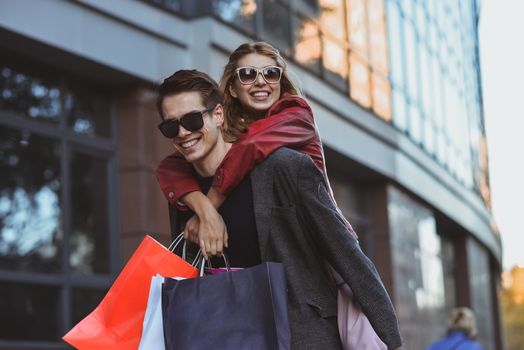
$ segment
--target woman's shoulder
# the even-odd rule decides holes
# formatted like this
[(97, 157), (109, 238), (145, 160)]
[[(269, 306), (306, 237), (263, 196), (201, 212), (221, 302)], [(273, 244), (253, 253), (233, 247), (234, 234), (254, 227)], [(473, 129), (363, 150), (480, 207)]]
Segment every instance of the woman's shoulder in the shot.
[(294, 95), (285, 95), (272, 105), (267, 114), (270, 115), (282, 112), (288, 109), (301, 109), (311, 113), (311, 109), (307, 101), (303, 97)]

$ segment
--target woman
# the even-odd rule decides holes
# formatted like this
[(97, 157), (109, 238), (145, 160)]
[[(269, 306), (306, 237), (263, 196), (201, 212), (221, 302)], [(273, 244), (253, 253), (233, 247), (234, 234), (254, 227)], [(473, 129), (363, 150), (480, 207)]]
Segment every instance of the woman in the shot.
[(477, 331), (475, 317), (472, 310), (466, 307), (461, 307), (453, 310), (449, 316), (448, 325), (447, 336), (443, 339), (434, 343), (427, 348), (427, 350), (482, 350), (481, 346), (473, 340), (477, 336)]
[[(181, 157), (175, 154), (162, 161), (157, 171), (157, 176), (162, 189), (168, 199), (172, 201), (179, 199), (190, 207), (197, 215), (190, 220), (185, 230), (190, 239), (200, 244), (202, 251), (207, 255), (221, 254), (223, 242), (227, 245), (227, 237), (222, 241), (225, 233), (212, 236), (218, 226), (223, 226), (220, 216), (216, 211), (228, 193), (241, 182), (252, 169), (274, 151), (283, 146), (291, 147), (310, 156), (315, 165), (323, 176), (325, 187), (329, 188), (324, 163), (322, 146), (314, 122), (311, 110), (287, 75), (285, 62), (275, 49), (266, 43), (242, 44), (232, 53), (224, 71), (220, 86), (224, 97), (224, 113), (225, 117), (224, 132), (226, 140), (235, 142), (222, 162), (213, 181), (213, 187), (209, 193), (210, 201), (201, 193), (199, 185), (193, 178), (192, 167)], [(336, 314), (336, 298), (332, 301), (326, 299), (327, 307), (321, 312), (326, 319)], [(388, 331), (394, 340), (390, 342), (390, 346), (399, 346), (398, 330), (395, 324), (388, 323), (392, 327)], [(342, 231), (356, 236), (350, 225), (339, 214), (336, 218), (346, 226)], [(376, 274), (370, 271), (370, 279), (377, 279)], [(200, 218), (200, 233), (196, 227)], [(392, 315), (387, 306), (388, 316)], [(376, 312), (372, 319), (377, 320)], [(298, 253), (297, 257), (305, 258)], [(335, 327), (334, 334), (338, 334)], [(390, 319), (395, 319), (394, 315)]]

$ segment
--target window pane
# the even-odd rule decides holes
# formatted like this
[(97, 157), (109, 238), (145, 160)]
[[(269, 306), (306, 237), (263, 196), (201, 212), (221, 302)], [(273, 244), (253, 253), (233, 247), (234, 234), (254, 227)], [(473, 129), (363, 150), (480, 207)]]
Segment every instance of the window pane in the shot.
[(64, 107), (67, 117), (68, 125), (77, 133), (93, 137), (94, 136), (111, 137), (111, 127), (110, 108), (109, 101), (99, 97), (95, 97), (92, 93), (76, 89), (67, 93), (64, 103)]
[(386, 28), (384, 16), (383, 0), (368, 0), (368, 16), (370, 55), (371, 66), (385, 76), (388, 76), (388, 58), (386, 34)]
[(372, 83), (373, 105), (373, 111), (382, 118), (387, 121), (391, 121), (391, 88), (388, 80), (376, 73), (372, 73)]
[(109, 235), (108, 218), (107, 165), (104, 159), (76, 152), (72, 154), (71, 167), (72, 233), (70, 239), (71, 250), (70, 263), (72, 269), (82, 273), (109, 273), (108, 246)]
[(59, 289), (55, 287), (32, 285), (15, 284), (0, 282), (0, 328), (0, 339), (5, 340), (48, 341), (56, 341), (61, 337), (59, 323)]
[(290, 25), (289, 27), (290, 16), (288, 8), (282, 5), (276, 0), (265, 0), (263, 3), (263, 20), (264, 34), (268, 41), (275, 45), (282, 52), (287, 55), (291, 55), (290, 32)]
[(448, 242), (437, 233), (435, 217), (431, 211), (396, 188), (388, 186), (388, 211), (392, 248), (392, 260), (395, 279), (394, 286), (395, 304), (397, 308), (402, 333), (406, 343), (413, 349), (424, 349), (428, 343), (428, 339), (438, 339), (445, 331), (445, 327), (448, 311), (454, 304), (455, 287), (453, 282), (446, 278), (445, 272), (449, 271), (449, 266), (454, 266), (454, 258)]
[(388, 29), (390, 53), (391, 80), (394, 85), (404, 88), (405, 87), (404, 66), (404, 52), (402, 42), (402, 23), (399, 11), (396, 3), (389, 0), (387, 13), (388, 17)]
[(341, 0), (319, 0), (319, 4), (321, 9), (321, 13), (319, 19), (321, 29), (323, 33), (328, 33), (332, 36), (342, 41), (346, 41), (346, 32), (344, 31), (345, 25), (345, 10), (343, 4)]
[(212, 3), (214, 13), (223, 20), (232, 24), (237, 27), (246, 31), (251, 34), (255, 32), (255, 13), (257, 9), (256, 0), (214, 0)]
[(34, 271), (52, 273), (62, 269), (60, 264), (62, 244), (60, 194), (60, 172), (59, 149), (58, 143), (47, 138), (28, 133), (15, 130), (0, 126), (0, 268), (18, 271)]
[(406, 99), (404, 93), (398, 90), (393, 90), (393, 109), (394, 107), (393, 122), (395, 126), (397, 126), (400, 130), (405, 131), (407, 130), (407, 124), (408, 112)]
[(355, 53), (350, 53), (350, 92), (351, 98), (358, 102), (360, 104), (365, 107), (371, 107), (370, 92), (370, 76), (369, 68), (364, 60), (356, 55)]
[(318, 73), (320, 69), (321, 43), (320, 39), (318, 26), (316, 22), (310, 19), (306, 19), (296, 16), (298, 17), (294, 17), (294, 39), (295, 37), (294, 50), (295, 60), (299, 63), (309, 68)]
[(106, 290), (96, 290), (84, 288), (76, 288), (72, 290), (72, 324), (76, 324), (93, 311), (103, 298), (107, 292)]
[(494, 341), (495, 337), (494, 333), (496, 328), (493, 321), (495, 318), (493, 314), (493, 301), (491, 276), (489, 256), (487, 251), (480, 244), (470, 238), (467, 242), (468, 268), (470, 269), (469, 282), (472, 294), (471, 297), (472, 308), (476, 314), (476, 319), (477, 323), (479, 340), (485, 349), (495, 349)]
[(349, 39), (352, 50), (355, 50), (365, 57), (369, 56), (368, 55), (368, 49), (366, 19), (366, 2), (363, 0), (348, 0), (347, 20), (349, 28)]
[(422, 117), (420, 111), (418, 107), (412, 104), (410, 106), (409, 133), (411, 137), (415, 142), (420, 143), (421, 143), (422, 139)]
[(29, 118), (53, 122), (58, 123), (61, 112), (61, 92), (57, 83), (52, 81), (34, 77), (18, 71), (4, 65), (0, 72), (0, 109), (22, 114)]
[(338, 44), (333, 41), (323, 37), (323, 63), (326, 81), (327, 80), (337, 85), (342, 91), (347, 91), (347, 78), (348, 74), (347, 51)]

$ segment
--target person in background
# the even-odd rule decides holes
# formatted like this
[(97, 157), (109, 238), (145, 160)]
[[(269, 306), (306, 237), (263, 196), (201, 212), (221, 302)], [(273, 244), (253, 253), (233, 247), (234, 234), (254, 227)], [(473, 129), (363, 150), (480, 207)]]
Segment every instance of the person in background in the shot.
[[(230, 244), (226, 251), (232, 263), (240, 267), (255, 265), (261, 262), (281, 262), (284, 266), (286, 277), (292, 349), (341, 349), (337, 323), (337, 287), (326, 264), (333, 268), (351, 288), (357, 300), (379, 336), (390, 349), (398, 348), (402, 342), (395, 313), (390, 299), (372, 262), (367, 258), (337, 210), (327, 187), (324, 174), (309, 156), (288, 148), (280, 148), (266, 157), (232, 190), (222, 204), (221, 213), (228, 226)], [(190, 165), (193, 176), (199, 185), (213, 177), (234, 146), (224, 140), (225, 110), (220, 103), (218, 86), (206, 74), (193, 70), (182, 70), (167, 78), (159, 88), (158, 103), (161, 120), (159, 128), (163, 135), (171, 139), (172, 144)], [(255, 68), (262, 70), (255, 61), (250, 61)]]
[(449, 317), (446, 337), (430, 345), (426, 350), (482, 350), (481, 345), (474, 341), (477, 334), (477, 329), (474, 314), (472, 310), (466, 307), (461, 307), (453, 309)]

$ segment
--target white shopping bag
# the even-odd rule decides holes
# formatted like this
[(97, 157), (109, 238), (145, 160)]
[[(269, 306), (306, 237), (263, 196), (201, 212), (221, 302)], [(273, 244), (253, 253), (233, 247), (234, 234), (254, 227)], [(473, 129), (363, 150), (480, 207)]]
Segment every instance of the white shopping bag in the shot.
[(157, 275), (152, 277), (148, 301), (143, 323), (142, 334), (139, 346), (139, 350), (148, 350), (152, 349), (165, 350), (163, 325), (162, 310), (162, 285), (164, 281), (164, 277)]

